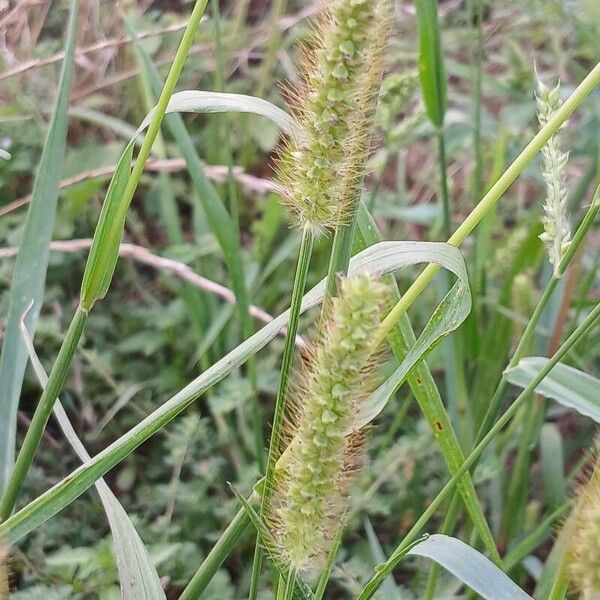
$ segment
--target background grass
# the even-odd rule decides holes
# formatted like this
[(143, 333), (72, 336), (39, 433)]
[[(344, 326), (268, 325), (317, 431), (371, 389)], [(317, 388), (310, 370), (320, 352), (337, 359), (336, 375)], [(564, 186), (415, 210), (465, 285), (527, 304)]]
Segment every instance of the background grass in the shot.
[[(188, 265), (198, 274), (234, 290), (247, 289), (248, 301), (276, 316), (288, 306), (299, 239), (270, 184), (279, 135), (270, 123), (246, 115), (182, 117), (198, 157), (209, 165), (204, 171), (211, 184), (184, 170), (191, 156), (177, 117), (169, 117), (162, 144), (155, 147), (126, 221), (126, 241)], [(447, 1), (438, 3), (448, 100), (444, 123), (445, 167), (454, 229), (536, 131), (533, 64), (550, 84), (558, 77), (567, 93), (599, 58), (600, 17), (593, 2)], [(226, 481), (245, 491), (257, 478), (255, 418), (259, 407), (268, 436), (283, 342), (277, 337), (250, 366), (236, 371), (106, 477), (148, 547), (170, 597), (177, 597), (238, 508)], [(166, 398), (237, 345), (253, 327), (234, 306), (207, 290), (196, 290), (168, 272), (130, 258), (120, 261), (108, 298), (94, 309), (63, 394), (63, 404), (92, 456), (127, 431)], [(454, 354), (438, 350), (427, 359), (466, 451), (470, 446), (507, 362), (552, 272), (537, 235), (544, 190), (538, 162), (533, 162), (463, 248), (473, 291), (474, 311), (453, 339)], [(120, 14), (93, 0), (81, 0), (68, 139), (53, 240), (91, 238), (110, 173), (126, 140), (145, 114), (156, 88), (154, 75), (136, 53)], [(516, 553), (509, 575), (531, 592), (552, 546), (560, 511), (584, 465), (594, 430), (593, 422), (552, 404), (535, 401), (525, 407), (479, 464), (474, 477), (502, 555)], [(429, 124), (418, 87), (416, 15), (411, 3), (399, 4), (378, 114), (379, 127), (364, 197), (386, 239), (441, 240), (443, 223), (439, 193), (438, 132)], [(354, 516), (340, 550), (326, 598), (356, 597), (379, 558), (373, 536), (388, 556), (447, 479), (444, 463), (407, 386), (389, 404), (370, 436), (370, 462), (352, 500)], [(4, 255), (0, 262), (0, 313), (4, 326), (15, 260), (5, 255), (22, 241), (25, 208), (10, 209), (30, 192), (56, 94), (67, 5), (45, 2), (0, 15), (5, 40), (0, 77), (0, 145), (11, 157), (0, 160), (0, 233)], [(295, 82), (296, 51), (308, 32), (307, 19), (320, 5), (291, 2), (221, 3), (218, 24), (213, 6), (197, 33), (179, 88), (254, 93), (283, 106), (280, 81)], [(11, 567), (14, 598), (108, 598), (119, 596), (107, 522), (96, 496), (86, 494), (15, 547)], [(599, 233), (594, 228), (546, 308), (527, 353), (546, 355), (556, 348), (598, 302)], [(45, 295), (34, 342), (43, 363), (50, 368), (75, 305), (85, 262), (85, 252), (51, 251)], [(590, 201), (598, 164), (600, 97), (596, 91), (563, 131), (564, 147), (571, 150), (569, 182), (572, 223), (576, 225)], [(191, 4), (163, 2), (133, 2), (129, 14), (144, 49), (165, 79)], [(56, 425), (50, 424), (26, 484), (25, 503), (79, 465)], [(206, 592), (206, 598), (243, 598), (247, 592), (254, 546), (250, 535), (243, 539)], [(383, 591), (384, 597), (423, 597), (430, 564), (410, 558)], [(599, 371), (599, 334), (596, 329), (566, 358), (568, 363), (595, 375)], [(19, 409), (19, 443), (39, 395), (34, 374), (27, 369)], [(308, 286), (326, 275), (331, 238), (316, 241)], [(432, 286), (409, 313), (419, 331), (439, 300)], [(453, 533), (468, 541), (471, 527), (458, 506)], [(463, 372), (464, 401), (446, 394), (460, 385), (449, 376)], [(456, 591), (457, 581), (442, 573), (437, 593)], [(417, 271), (401, 273), (400, 290), (407, 288)], [(447, 505), (428, 528), (441, 529)], [(300, 320), (303, 335), (314, 314)], [(206, 203), (213, 190), (220, 203)]]

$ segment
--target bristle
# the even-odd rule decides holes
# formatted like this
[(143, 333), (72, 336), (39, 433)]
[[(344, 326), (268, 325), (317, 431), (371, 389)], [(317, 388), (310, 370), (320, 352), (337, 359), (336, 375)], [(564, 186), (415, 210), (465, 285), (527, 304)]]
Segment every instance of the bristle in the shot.
[(345, 498), (354, 475), (363, 464), (364, 434), (351, 426), (358, 407), (375, 387), (374, 364), (371, 355), (373, 336), (380, 322), (388, 290), (384, 284), (366, 275), (341, 280), (339, 296), (333, 299), (328, 312), (329, 316), (317, 338), (314, 352), (297, 385), (288, 418), (290, 444), (278, 462), (269, 518), (283, 558), (295, 569), (310, 569), (320, 564), (338, 527), (344, 519)]
[[(555, 276), (559, 276), (560, 261), (570, 243), (571, 233), (567, 215), (567, 202), (566, 169), (569, 154), (561, 150), (560, 133), (556, 132), (542, 149), (543, 163), (543, 176), (546, 184), (547, 192), (542, 220), (544, 227), (544, 232), (539, 236), (547, 248), (549, 260), (553, 266)], [(561, 105), (559, 84), (553, 88), (549, 88), (539, 81), (536, 97), (539, 125), (544, 127), (552, 118)]]
[(596, 444), (595, 468), (588, 482), (580, 488), (578, 494), (579, 500), (572, 517), (572, 533), (570, 537), (568, 566), (571, 582), (580, 591), (582, 600), (594, 600), (600, 597), (600, 436)]
[(380, 82), (391, 6), (390, 0), (333, 0), (314, 33), (312, 51), (303, 53), (303, 84), (300, 90), (290, 93), (292, 106), (298, 120), (305, 131), (306, 142), (290, 141), (280, 156), (278, 167), (279, 180), (285, 190), (284, 197), (292, 213), (300, 225), (315, 230), (333, 229), (345, 221), (359, 186), (373, 124), (373, 113)]

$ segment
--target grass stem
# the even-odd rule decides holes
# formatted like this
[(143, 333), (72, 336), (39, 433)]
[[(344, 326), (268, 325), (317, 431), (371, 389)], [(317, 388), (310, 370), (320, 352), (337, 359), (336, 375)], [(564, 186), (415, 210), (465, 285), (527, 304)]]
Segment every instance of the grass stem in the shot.
[(56, 399), (60, 393), (85, 325), (88, 313), (78, 307), (71, 321), (41, 397), (35, 411), (15, 463), (13, 471), (0, 505), (0, 520), (5, 520), (11, 515), (24, 479), (32, 463)]

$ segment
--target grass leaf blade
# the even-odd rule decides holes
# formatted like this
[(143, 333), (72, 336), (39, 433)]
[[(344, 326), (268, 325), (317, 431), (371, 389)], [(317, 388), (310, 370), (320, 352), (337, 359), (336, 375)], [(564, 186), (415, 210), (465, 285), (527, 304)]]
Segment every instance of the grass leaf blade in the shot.
[(520, 588), (502, 571), (483, 555), (473, 548), (455, 538), (440, 534), (435, 534), (413, 547), (407, 554), (430, 558), (438, 563), (487, 600), (533, 600)]
[(416, 8), (419, 36), (419, 58), (418, 65), (423, 97), (428, 117), (437, 128), (442, 127), (447, 103), (446, 78), (441, 46), (437, 9), (437, 4), (435, 0), (416, 0), (415, 4)]

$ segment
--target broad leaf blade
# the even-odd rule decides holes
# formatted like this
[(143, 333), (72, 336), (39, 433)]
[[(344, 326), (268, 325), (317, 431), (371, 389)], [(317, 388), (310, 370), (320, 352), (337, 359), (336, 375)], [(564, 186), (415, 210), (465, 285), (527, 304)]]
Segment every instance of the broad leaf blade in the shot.
[(440, 534), (435, 534), (413, 547), (407, 554), (430, 558), (442, 566), (475, 591), (486, 600), (532, 600), (530, 596), (514, 583), (509, 577), (482, 554), (470, 546), (455, 538)]
[[(562, 363), (558, 363), (535, 389), (536, 392), (584, 415), (600, 424), (600, 380), (586, 373)], [(527, 387), (548, 362), (546, 357), (528, 357), (523, 359), (514, 368), (506, 370), (506, 375), (509, 382), (523, 388)]]
[[(162, 428), (210, 388), (266, 345), (288, 323), (289, 311), (286, 311), (245, 341), (199, 376), (178, 393), (164, 403), (132, 429), (96, 456), (88, 463), (80, 467), (59, 483), (0, 525), (0, 535), (10, 543), (15, 542), (68, 505), (86, 490), (100, 477), (120, 462), (146, 440)], [(354, 257), (350, 263), (349, 274), (367, 271), (375, 274), (384, 275), (392, 272), (400, 267), (435, 258), (439, 261), (444, 253), (453, 254), (456, 249), (444, 243), (414, 242), (383, 242), (370, 247)], [(303, 297), (302, 312), (318, 305), (322, 300), (325, 289), (324, 279)]]
[[(140, 598), (151, 600), (165, 600), (165, 595), (155, 568), (146, 549), (133, 524), (124, 509), (103, 479), (101, 478), (94, 483), (105, 511), (113, 537), (114, 550), (123, 600), (136, 600)], [(58, 399), (53, 407), (54, 415), (65, 436), (77, 455), (84, 464), (91, 459), (71, 423), (60, 401)], [(48, 378), (37, 356), (31, 339), (23, 324), (22, 331), (32, 364), (42, 388), (46, 385)]]
[(27, 362), (27, 350), (19, 332), (21, 317), (33, 299), (33, 308), (29, 312), (26, 323), (28, 331), (33, 332), (36, 326), (43, 299), (50, 244), (54, 227), (60, 180), (65, 151), (68, 120), (68, 108), (72, 77), (76, 39), (78, 0), (73, 0), (63, 63), (55, 106), (53, 111), (32, 192), (32, 200), (27, 213), (23, 237), (16, 260), (9, 296), (9, 306), (0, 362), (0, 468), (0, 495), (10, 478), (14, 460), (16, 431), (16, 417), (23, 378)]

